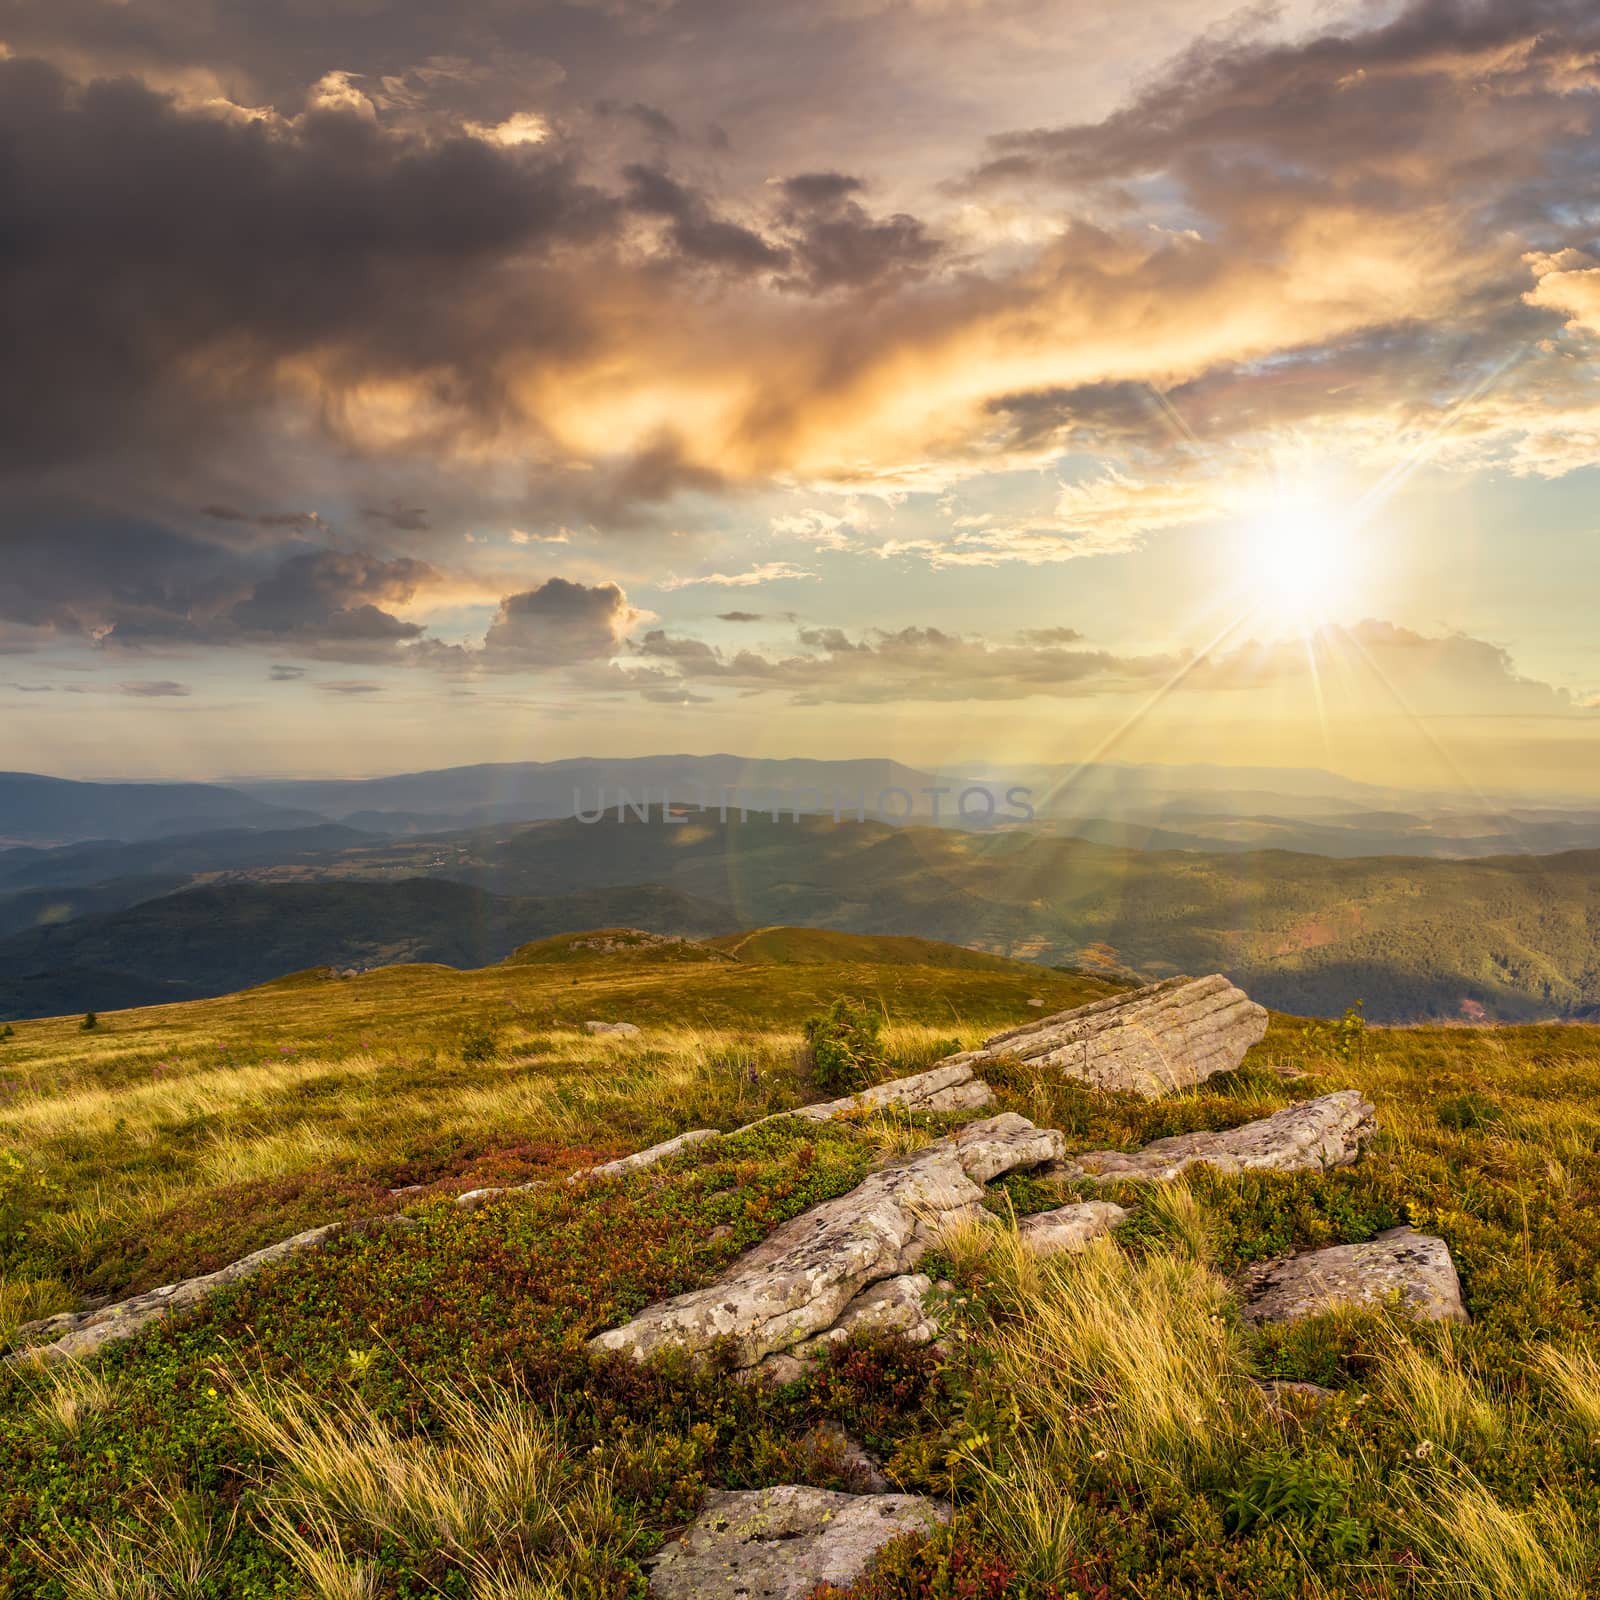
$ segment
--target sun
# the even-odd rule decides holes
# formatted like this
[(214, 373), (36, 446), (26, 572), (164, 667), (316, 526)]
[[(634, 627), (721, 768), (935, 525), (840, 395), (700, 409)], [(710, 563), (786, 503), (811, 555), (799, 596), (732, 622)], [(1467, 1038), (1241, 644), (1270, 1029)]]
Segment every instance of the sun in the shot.
[(1351, 507), (1335, 493), (1311, 484), (1287, 488), (1280, 486), (1262, 498), (1250, 519), (1245, 552), (1248, 584), (1259, 612), (1303, 629), (1326, 623), (1348, 602), (1356, 574), (1357, 544), (1356, 518)]

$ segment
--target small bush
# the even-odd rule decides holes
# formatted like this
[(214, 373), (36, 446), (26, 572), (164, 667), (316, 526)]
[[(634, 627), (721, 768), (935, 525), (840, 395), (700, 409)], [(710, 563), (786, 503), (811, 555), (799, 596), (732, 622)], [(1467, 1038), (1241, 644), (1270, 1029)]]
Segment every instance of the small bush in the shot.
[(80, 1027), (80, 1031), (95, 1031), (100, 1026), (97, 1014), (93, 1011), (89, 1011), (85, 1015)]
[(1337, 1022), (1312, 1022), (1303, 1031), (1303, 1039), (1308, 1049), (1330, 1055), (1344, 1065), (1361, 1064), (1367, 1057), (1367, 1024), (1364, 1015), (1364, 1001), (1358, 999)]
[(462, 1033), (459, 1054), (464, 1064), (480, 1064), (497, 1059), (501, 1051), (502, 1029), (500, 1024), (491, 1020), (481, 1019), (468, 1024)]
[(15, 1037), (15, 1029), (10, 1023), (0, 1024), (0, 1041), (9, 1040)]
[(859, 1002), (841, 996), (833, 1001), (827, 1011), (804, 1021), (803, 1031), (810, 1053), (810, 1067), (817, 1085), (824, 1092), (837, 1095), (857, 1092), (881, 1074), (886, 1065), (886, 1055), (880, 1038), (883, 1016)]
[(1456, 1131), (1468, 1131), (1486, 1128), (1504, 1121), (1504, 1113), (1496, 1103), (1475, 1090), (1441, 1103), (1437, 1109), (1437, 1119), (1443, 1127)]

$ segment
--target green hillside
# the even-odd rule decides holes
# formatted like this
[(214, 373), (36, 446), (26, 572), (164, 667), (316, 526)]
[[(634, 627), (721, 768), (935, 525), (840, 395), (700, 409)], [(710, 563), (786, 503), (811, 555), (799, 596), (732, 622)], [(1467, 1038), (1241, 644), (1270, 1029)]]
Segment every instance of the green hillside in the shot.
[[(885, 946), (839, 937), (847, 964), (785, 959), (662, 960), (663, 945), (613, 929), (546, 942), (531, 958), (471, 971), (412, 964), (345, 978), (308, 970), (242, 994), (102, 1017), (25, 1021), (0, 1040), (0, 1328), (212, 1269), (292, 1233), (331, 1221), (382, 1218), (264, 1271), (81, 1363), (0, 1366), (0, 1596), (7, 1600), (324, 1600), (644, 1600), (641, 1566), (716, 1488), (858, 1484), (828, 1429), (844, 1428), (881, 1462), (892, 1488), (951, 1501), (952, 1528), (889, 1552), (848, 1600), (1196, 1600), (1203, 1595), (1255, 1600), (1584, 1600), (1599, 1584), (1593, 1397), (1600, 1392), (1599, 1029), (1570, 1027), (1328, 1030), (1279, 1016), (1240, 1070), (1155, 1102), (1091, 1091), (1043, 1072), (994, 1067), (997, 1107), (1064, 1131), (1069, 1150), (1132, 1149), (1170, 1133), (1234, 1126), (1302, 1098), (1354, 1086), (1376, 1103), (1379, 1132), (1356, 1165), (1330, 1172), (1221, 1175), (1201, 1167), (1162, 1191), (1111, 1190), (1137, 1216), (1088, 1252), (1040, 1263), (1012, 1249), (1011, 1219), (1073, 1199), (1072, 1186), (1035, 1176), (1004, 1179), (990, 1194), (992, 1231), (951, 1238), (927, 1268), (949, 1280), (942, 1347), (858, 1333), (783, 1385), (593, 1352), (584, 1341), (662, 1296), (708, 1284), (788, 1217), (852, 1188), (884, 1158), (936, 1139), (959, 1114), (766, 1122), (623, 1180), (570, 1186), (568, 1173), (699, 1126), (732, 1131), (815, 1097), (799, 1024), (845, 994), (886, 1015), (884, 1075), (907, 1074), (999, 1027), (1105, 994), (1106, 985), (1035, 968), (871, 961)], [(1444, 1238), (1461, 1273), (1470, 1324), (1418, 1325), (1380, 1308), (1256, 1330), (1240, 1320), (1238, 1274), (1278, 1253), (1358, 1240), (1405, 1221)], [(535, 1182), (469, 1213), (450, 1203), (462, 1190)], [(636, 1022), (637, 1037), (590, 1037), (588, 1019)], [(1262, 1390), (1277, 1381), (1325, 1386), (1310, 1398)]]
[(230, 883), (188, 889), (112, 913), (38, 928), (0, 940), (0, 1020), (221, 994), (312, 966), (367, 967), (419, 961), (474, 968), (497, 962), (525, 942), (576, 928), (622, 923), (673, 933), (717, 933), (733, 924), (730, 912), (682, 891), (653, 886), (596, 889), (555, 896), (500, 896), (447, 880), (418, 878), (396, 881)]
[(1002, 971), (1016, 971), (1018, 963), (1008, 958), (916, 936), (846, 934), (833, 929), (775, 926), (710, 939), (704, 942), (741, 960), (766, 964), (823, 964), (849, 962), (896, 966), (903, 965)]
[(778, 823), (754, 816), (744, 823), (692, 822), (686, 826), (551, 823), (529, 827), (490, 851), (483, 879), (522, 893), (549, 893), (605, 884), (660, 882), (731, 907), (743, 925), (812, 924), (870, 934), (914, 934), (1048, 963), (1073, 964), (1089, 946), (1109, 946), (1120, 965), (1151, 974), (1221, 970), (1270, 1004), (1305, 1014), (1336, 1015), (1360, 997), (1373, 1017), (1395, 1020), (1489, 1018), (1583, 1017), (1600, 1006), (1600, 852), (1450, 861), (1386, 857), (1335, 859), (1277, 851), (1212, 854), (1133, 851), (1037, 833), (980, 834), (815, 820)]

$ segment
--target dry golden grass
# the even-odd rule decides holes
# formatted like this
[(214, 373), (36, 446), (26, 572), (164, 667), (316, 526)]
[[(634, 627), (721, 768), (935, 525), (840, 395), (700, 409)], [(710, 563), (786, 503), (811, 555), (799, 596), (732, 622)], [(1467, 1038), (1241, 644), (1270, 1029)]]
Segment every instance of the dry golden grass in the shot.
[(424, 1549), (441, 1544), (455, 1566), (472, 1580), (475, 1600), (538, 1600), (559, 1594), (564, 1577), (587, 1560), (597, 1544), (624, 1550), (633, 1538), (613, 1504), (606, 1476), (570, 1459), (553, 1419), (538, 1414), (516, 1389), (429, 1390), (427, 1402), (443, 1425), (441, 1438), (399, 1433), (354, 1395), (342, 1404), (321, 1403), (287, 1385), (242, 1385), (233, 1396), (233, 1412), (248, 1436), (273, 1456), (277, 1470), (267, 1512), (271, 1536), (316, 1593), (327, 1600), (364, 1595), (367, 1569), (346, 1545), (381, 1540)]

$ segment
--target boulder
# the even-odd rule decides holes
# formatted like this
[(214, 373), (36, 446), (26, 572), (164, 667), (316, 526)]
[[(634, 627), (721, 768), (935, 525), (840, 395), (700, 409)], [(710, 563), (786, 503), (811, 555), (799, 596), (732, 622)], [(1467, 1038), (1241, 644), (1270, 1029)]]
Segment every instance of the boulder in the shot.
[(1158, 1182), (1173, 1180), (1193, 1164), (1204, 1163), (1227, 1175), (1247, 1170), (1322, 1171), (1349, 1164), (1358, 1157), (1362, 1142), (1376, 1130), (1374, 1107), (1356, 1090), (1344, 1090), (1284, 1108), (1268, 1117), (1228, 1130), (1194, 1132), (1157, 1140), (1137, 1152), (1096, 1151), (1072, 1157), (1052, 1168), (1053, 1175), (1076, 1181), (1109, 1182), (1123, 1180)]
[(1388, 1230), (1361, 1244), (1341, 1245), (1261, 1264), (1244, 1276), (1244, 1320), (1257, 1324), (1295, 1321), (1341, 1307), (1380, 1307), (1391, 1304), (1415, 1320), (1464, 1322), (1468, 1320), (1457, 1273), (1445, 1241), (1404, 1226)]
[(624, 1037), (638, 1036), (642, 1030), (636, 1025), (625, 1022), (613, 1022), (590, 1020), (583, 1023), (584, 1029), (592, 1035), (612, 1035)]
[(850, 1587), (884, 1545), (905, 1534), (930, 1534), (951, 1519), (949, 1506), (922, 1496), (896, 1494), (848, 1495), (797, 1485), (786, 1485), (762, 1490), (709, 1493), (697, 1521), (647, 1562), (651, 1600), (802, 1600), (821, 1584)]
[(834, 1327), (856, 1296), (879, 1281), (906, 1275), (949, 1226), (981, 1217), (982, 1185), (1001, 1173), (1058, 1159), (1064, 1145), (1059, 1132), (1039, 1129), (1013, 1112), (967, 1126), (923, 1149), (897, 1158), (870, 1174), (848, 1194), (815, 1206), (780, 1226), (770, 1237), (740, 1258), (719, 1282), (650, 1306), (630, 1323), (590, 1340), (595, 1349), (627, 1351), (639, 1359), (670, 1348), (699, 1355), (721, 1340), (731, 1340), (737, 1366), (754, 1367), (773, 1352), (786, 1351)]
[(1264, 1036), (1268, 1013), (1220, 974), (1200, 979), (1175, 978), (1034, 1021), (986, 1040), (982, 1048), (950, 1057), (943, 1065), (968, 1065), (980, 1071), (985, 1065), (1007, 1058), (1053, 1070), (1103, 1089), (1134, 1093), (1150, 1098), (1194, 1085), (1238, 1065), (1249, 1048)]

